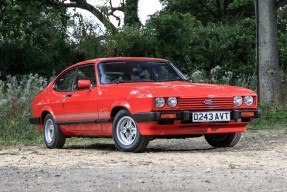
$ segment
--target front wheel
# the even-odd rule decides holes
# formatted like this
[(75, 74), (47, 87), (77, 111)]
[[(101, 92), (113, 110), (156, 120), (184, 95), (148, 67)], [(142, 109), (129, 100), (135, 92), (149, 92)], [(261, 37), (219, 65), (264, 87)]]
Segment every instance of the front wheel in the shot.
[(113, 121), (113, 125), (112, 132), (114, 141), (116, 146), (120, 151), (129, 152), (139, 152), (145, 149), (148, 144), (150, 140), (150, 137), (141, 135), (137, 127), (136, 123), (127, 110), (120, 110), (116, 115)]
[(45, 117), (44, 124), (44, 140), (47, 147), (51, 149), (54, 148), (63, 148), (63, 147), (65, 143), (66, 138), (65, 136), (55, 123), (53, 118), (51, 114), (49, 114)]
[(232, 147), (236, 145), (239, 141), (241, 137), (241, 133), (237, 132), (239, 133), (234, 133), (216, 134), (210, 134), (204, 135), (205, 138), (208, 143), (212, 146), (216, 148), (225, 147)]

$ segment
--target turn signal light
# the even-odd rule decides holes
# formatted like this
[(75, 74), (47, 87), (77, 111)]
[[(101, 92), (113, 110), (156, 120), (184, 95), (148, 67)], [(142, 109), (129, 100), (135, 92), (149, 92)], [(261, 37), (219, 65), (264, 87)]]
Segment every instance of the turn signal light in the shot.
[(254, 116), (254, 112), (241, 112), (241, 117), (253, 117)]
[(175, 119), (176, 118), (176, 114), (161, 114), (161, 119)]

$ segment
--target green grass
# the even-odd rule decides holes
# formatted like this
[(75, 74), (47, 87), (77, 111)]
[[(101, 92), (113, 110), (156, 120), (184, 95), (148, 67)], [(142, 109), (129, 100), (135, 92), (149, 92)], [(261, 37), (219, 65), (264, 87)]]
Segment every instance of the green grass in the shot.
[(248, 130), (253, 130), (272, 129), (285, 129), (287, 133), (287, 109), (286, 107), (279, 109), (278, 108), (262, 107), (262, 114), (260, 118), (256, 119), (248, 126)]

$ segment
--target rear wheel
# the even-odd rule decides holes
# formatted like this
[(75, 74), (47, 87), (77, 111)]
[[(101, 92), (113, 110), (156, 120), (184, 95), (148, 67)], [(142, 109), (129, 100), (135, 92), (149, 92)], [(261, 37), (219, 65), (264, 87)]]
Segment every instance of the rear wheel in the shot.
[(208, 143), (212, 146), (216, 148), (223, 147), (232, 147), (236, 145), (239, 141), (241, 137), (241, 133), (226, 133), (224, 134), (210, 134), (204, 135), (205, 138)]
[(51, 149), (54, 148), (63, 148), (63, 147), (65, 143), (66, 138), (62, 132), (55, 123), (53, 118), (51, 114), (49, 114), (45, 117), (44, 124), (44, 140), (47, 147)]
[(150, 140), (150, 137), (141, 135), (137, 127), (136, 123), (128, 111), (123, 109), (118, 112), (115, 117), (113, 121), (113, 128), (112, 132), (114, 141), (116, 146), (120, 151), (129, 152), (139, 152), (145, 149), (148, 144)]

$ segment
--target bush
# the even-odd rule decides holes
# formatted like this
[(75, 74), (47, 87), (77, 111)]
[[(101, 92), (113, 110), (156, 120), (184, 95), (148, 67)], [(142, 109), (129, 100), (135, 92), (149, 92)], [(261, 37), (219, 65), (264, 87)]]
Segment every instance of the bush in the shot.
[(187, 74), (193, 82), (200, 83), (209, 83), (220, 84), (231, 85), (240, 86), (251, 89), (255, 91), (257, 91), (257, 76), (255, 75), (249, 75), (241, 74), (237, 75), (230, 71), (226, 71), (221, 68), (220, 66), (215, 66), (217, 67), (212, 68), (209, 73), (205, 71), (201, 70), (193, 70), (191, 74)]
[(31, 114), (31, 105), (32, 101), (36, 94), (40, 91), (47, 85), (48, 81), (44, 78), (37, 75), (30, 74), (17, 77), (15, 76), (7, 76), (5, 81), (0, 81), (0, 140), (0, 144), (6, 144), (29, 143), (34, 143), (39, 140), (40, 135), (35, 126), (32, 125), (27, 121)]

